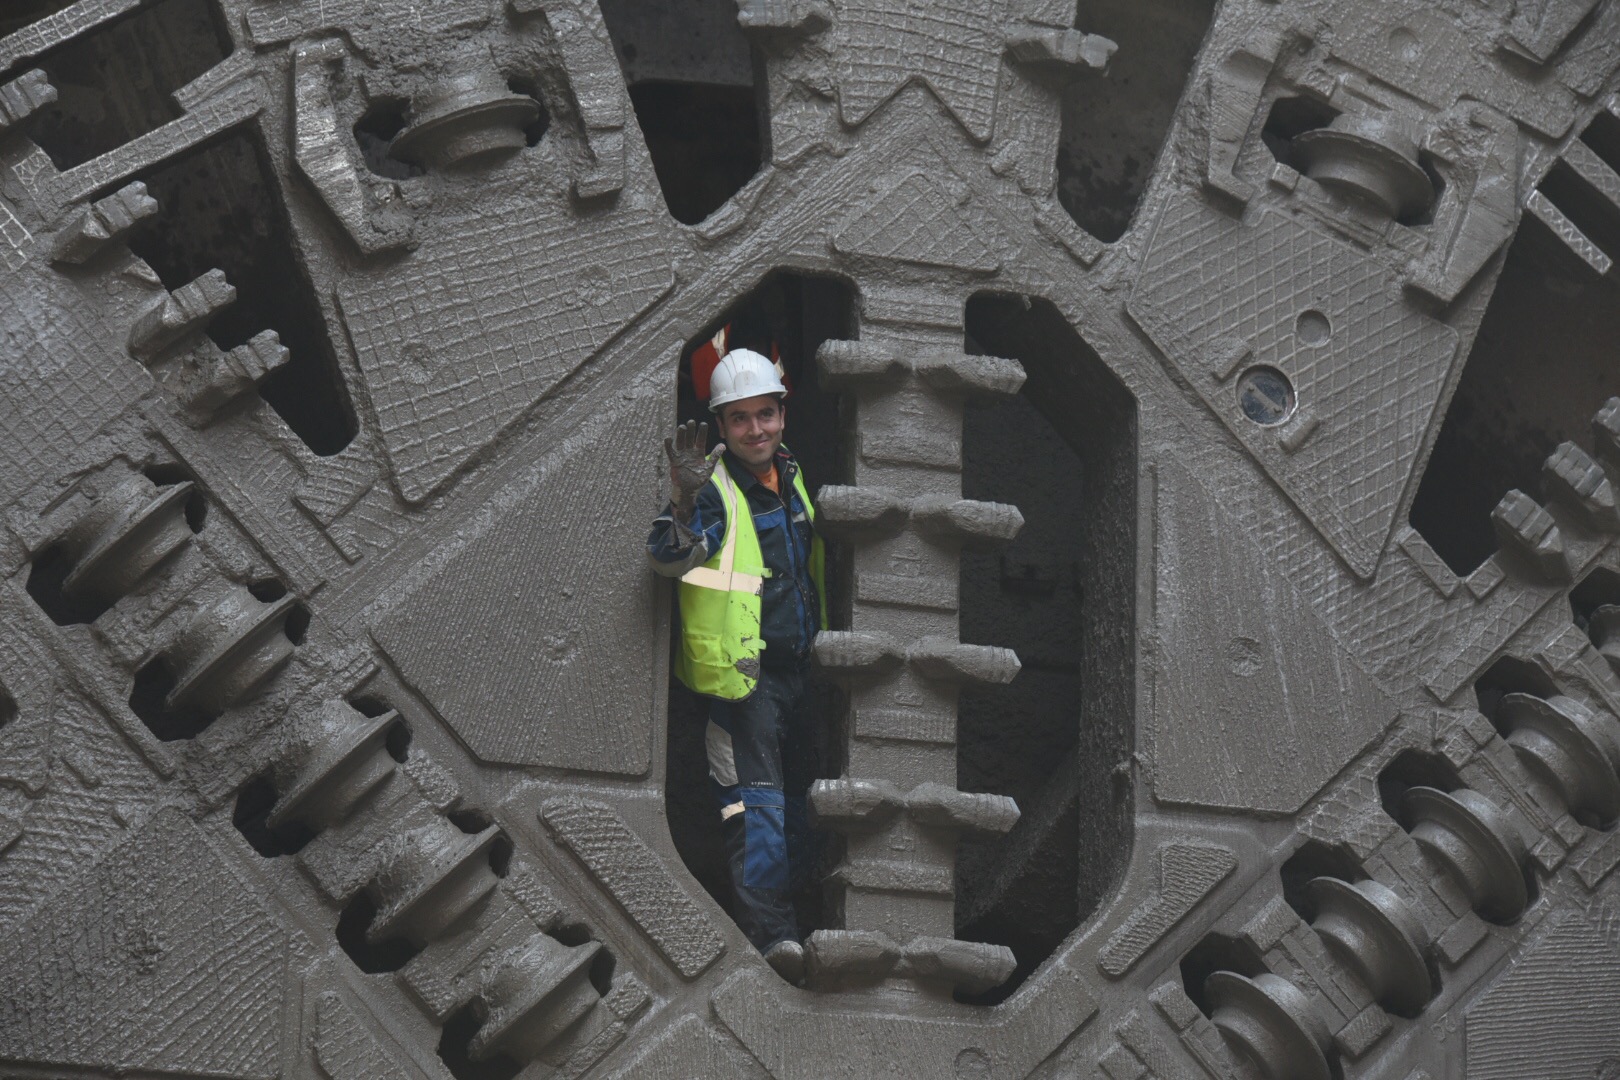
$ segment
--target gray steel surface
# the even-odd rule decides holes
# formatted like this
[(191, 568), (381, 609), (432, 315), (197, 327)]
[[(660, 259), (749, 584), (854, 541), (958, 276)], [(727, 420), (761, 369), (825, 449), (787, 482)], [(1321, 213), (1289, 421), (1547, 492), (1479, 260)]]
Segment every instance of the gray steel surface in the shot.
[[(77, 0), (32, 0), (0, 15), (0, 1065), (5, 1077), (520, 1077), (1616, 1080), (1620, 1064), (1620, 375), (1611, 329), (1620, 315), (1620, 0), (962, 0)], [(661, 438), (697, 408), (679, 375), (689, 349), (734, 317), (771, 325), (797, 380), (788, 420), (833, 547), (833, 623), (814, 650), (828, 735), (810, 805), (829, 846), (808, 903), (807, 986), (774, 975), (725, 913), (695, 705), (669, 683), (670, 588), (645, 568), (645, 530), (663, 500)], [(1486, 488), (1479, 513), (1446, 502)]]

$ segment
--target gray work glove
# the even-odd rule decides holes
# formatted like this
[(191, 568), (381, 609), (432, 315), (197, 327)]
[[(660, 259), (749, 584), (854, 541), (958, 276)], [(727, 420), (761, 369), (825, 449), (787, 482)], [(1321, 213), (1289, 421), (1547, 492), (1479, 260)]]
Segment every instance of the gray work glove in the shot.
[(664, 446), (669, 462), (669, 473), (671, 485), (671, 502), (677, 520), (684, 524), (690, 521), (698, 492), (709, 482), (715, 466), (726, 449), (724, 442), (717, 445), (713, 451), (705, 454), (704, 449), (707, 440), (708, 424), (691, 421), (678, 427), (673, 437), (665, 439)]

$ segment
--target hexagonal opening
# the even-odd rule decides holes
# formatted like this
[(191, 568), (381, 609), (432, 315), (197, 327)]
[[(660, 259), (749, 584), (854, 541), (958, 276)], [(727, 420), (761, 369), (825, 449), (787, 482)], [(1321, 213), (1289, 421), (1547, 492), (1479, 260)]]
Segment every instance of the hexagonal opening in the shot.
[(1082, 5), (1078, 29), (1110, 38), (1119, 45), (1106, 75), (1086, 74), (1074, 80), (1063, 90), (1057, 170), (1059, 202), (1080, 227), (1106, 243), (1120, 239), (1129, 228), (1155, 167), (1214, 12), (1214, 0), (1102, 0)]
[[(56, 101), (36, 111), (26, 122), (26, 131), (60, 169), (73, 168), (180, 117), (181, 110), (171, 95), (232, 53), (232, 43), (214, 4), (206, 0), (160, 0), (70, 39), (28, 64), (44, 70), (58, 94)], [(51, 5), (29, 4), (37, 9)]]
[(1014, 504), (1026, 521), (1015, 541), (991, 553), (963, 552), (960, 565), (961, 640), (1013, 647), (1023, 666), (1009, 686), (964, 691), (959, 708), (957, 768), (959, 789), (1012, 795), (1021, 807), (1021, 820), (1005, 838), (961, 841), (957, 867), (957, 936), (1009, 946), (1019, 962), (1012, 980), (977, 1002), (1004, 999), (1098, 907), (1123, 875), (1132, 843), (1132, 783), (1128, 765), (1135, 741), (1134, 710), (1137, 472), (1135, 401), (1055, 306), (1044, 299), (982, 294), (970, 300), (965, 317), (969, 351), (1017, 359), (1028, 379), (1017, 397), (967, 406), (963, 447), (963, 496)]
[(738, 24), (735, 0), (664, 0), (656, 5), (625, 0), (601, 0), (601, 12), (618, 56), (635, 114), (671, 216), (685, 224), (697, 224), (719, 209), (757, 173), (764, 158), (767, 136), (761, 86), (755, 74), (762, 66)]
[[(843, 281), (786, 271), (775, 271), (691, 336), (683, 350), (677, 381), (677, 422), (710, 422), (706, 401), (697, 397), (692, 370), (693, 354), (729, 326), (728, 348), (749, 348), (770, 356), (774, 345), (790, 384), (786, 441), (802, 465), (812, 501), (823, 486), (840, 482), (845, 475), (837, 396), (820, 389), (815, 368), (815, 352), (824, 341), (854, 336), (854, 291)], [(709, 782), (705, 738), (709, 703), (671, 677), (665, 767), (665, 806), (672, 842), (686, 867), (722, 908), (732, 910), (731, 888), (716, 802)], [(839, 739), (830, 718), (841, 715), (833, 688), (818, 684), (815, 712), (829, 721), (810, 747), (816, 760), (804, 770), (813, 778), (839, 776)], [(795, 908), (804, 932), (829, 925), (817, 873), (805, 873), (794, 893)], [(829, 609), (836, 612), (839, 581), (849, 577), (829, 567)], [(718, 440), (711, 425), (710, 446)]]
[[(1534, 217), (1529, 214), (1514, 238), (1411, 505), (1409, 521), (1456, 574), (1466, 577), (1498, 548), (1489, 514), (1510, 488), (1538, 494), (1542, 464), (1559, 443), (1570, 440), (1590, 451), (1589, 424), (1606, 399), (1620, 391), (1620, 374), (1614, 362), (1614, 342), (1620, 339), (1620, 278), (1596, 275)], [(1620, 164), (1620, 122), (1598, 121), (1580, 136), (1587, 146)], [(1559, 170), (1542, 193), (1566, 199), (1558, 207), (1580, 213), (1592, 209), (1585, 194)], [(1602, 217), (1613, 230), (1620, 230), (1620, 218)], [(1609, 254), (1620, 259), (1620, 238)]]

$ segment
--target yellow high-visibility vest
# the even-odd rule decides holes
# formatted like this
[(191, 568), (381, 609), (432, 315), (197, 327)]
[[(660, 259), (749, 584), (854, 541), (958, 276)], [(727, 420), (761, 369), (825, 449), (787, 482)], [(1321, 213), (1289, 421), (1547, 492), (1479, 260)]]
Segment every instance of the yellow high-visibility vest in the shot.
[[(694, 692), (727, 700), (748, 698), (758, 683), (758, 661), (764, 646), (761, 634), (763, 580), (769, 574), (763, 562), (758, 535), (745, 497), (722, 459), (709, 480), (718, 489), (727, 518), (722, 545), (702, 566), (694, 568), (681, 577), (678, 588), (682, 635), (675, 666), (676, 677)], [(825, 554), (822, 539), (814, 535), (808, 566), (819, 595), (819, 627), (826, 629)], [(795, 472), (793, 485), (813, 525), (815, 512), (800, 472)]]

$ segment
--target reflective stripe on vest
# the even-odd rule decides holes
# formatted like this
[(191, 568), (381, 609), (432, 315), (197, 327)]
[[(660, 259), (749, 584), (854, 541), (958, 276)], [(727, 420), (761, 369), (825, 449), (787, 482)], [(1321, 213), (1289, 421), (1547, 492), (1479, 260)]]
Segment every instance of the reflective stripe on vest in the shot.
[[(699, 693), (728, 700), (747, 698), (757, 684), (758, 660), (765, 642), (760, 638), (763, 582), (769, 571), (765, 568), (753, 516), (742, 491), (722, 461), (711, 477), (726, 512), (726, 527), (720, 550), (681, 577), (678, 588), (682, 633), (674, 671), (682, 683)], [(813, 536), (809, 567), (820, 598), (820, 624), (825, 627), (824, 549), (819, 536)], [(800, 475), (796, 471), (793, 485), (814, 527), (814, 509)], [(790, 512), (785, 527), (793, 528)]]
[[(680, 579), (683, 583), (703, 588), (727, 592), (742, 590), (758, 595), (762, 589), (764, 575), (747, 573), (736, 569), (737, 550), (739, 545), (739, 530), (734, 527), (737, 507), (741, 504), (746, 510), (746, 503), (729, 471), (722, 466), (717, 468), (711, 479), (720, 489), (727, 516), (727, 525), (720, 551), (704, 565), (691, 569)], [(756, 533), (752, 538), (752, 563), (762, 563)], [(751, 513), (747, 519), (751, 523)]]

